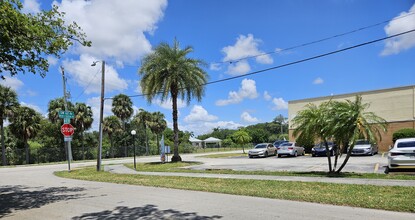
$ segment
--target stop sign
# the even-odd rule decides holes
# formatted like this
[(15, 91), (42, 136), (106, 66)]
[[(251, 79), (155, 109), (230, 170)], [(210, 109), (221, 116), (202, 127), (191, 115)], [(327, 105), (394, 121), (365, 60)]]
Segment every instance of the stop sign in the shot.
[(61, 127), (61, 132), (65, 137), (69, 137), (73, 135), (74, 131), (74, 127), (70, 124), (63, 124)]

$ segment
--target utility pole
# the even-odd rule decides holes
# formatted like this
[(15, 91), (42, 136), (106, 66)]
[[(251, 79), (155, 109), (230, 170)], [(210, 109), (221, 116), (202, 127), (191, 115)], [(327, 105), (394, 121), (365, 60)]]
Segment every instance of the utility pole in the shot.
[[(61, 68), (63, 80), (63, 92), (64, 98), (63, 96), (65, 112), (67, 112), (68, 111), (67, 102), (66, 82), (65, 74), (64, 73), (64, 69), (62, 65)], [(66, 141), (65, 139), (64, 141), (65, 145), (65, 149), (67, 149), (68, 168), (68, 172), (69, 171), (71, 170), (70, 166), (70, 162), (72, 159), (71, 142), (70, 140)]]
[(105, 60), (101, 61), (102, 65), (101, 87), (100, 108), (99, 129), (99, 145), (97, 158), (97, 171), (100, 171), (101, 169), (102, 148), (103, 124), (103, 118), (104, 100), (104, 94), (105, 76)]

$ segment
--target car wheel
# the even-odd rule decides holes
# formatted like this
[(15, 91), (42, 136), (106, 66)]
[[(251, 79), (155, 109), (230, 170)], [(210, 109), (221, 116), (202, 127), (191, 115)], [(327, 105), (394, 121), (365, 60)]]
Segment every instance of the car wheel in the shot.
[(252, 158), (251, 154), (250, 156), (249, 154), (249, 158)]
[(374, 153), (375, 155), (373, 148), (370, 155), (370, 156), (374, 156)]
[(312, 157), (316, 157), (316, 155), (314, 154), (312, 154)]
[(278, 154), (278, 158), (281, 158), (281, 156), (282, 155)]
[(297, 157), (298, 156), (297, 151), (294, 153), (294, 157)]
[(268, 152), (266, 151), (264, 155), (264, 157), (268, 157)]

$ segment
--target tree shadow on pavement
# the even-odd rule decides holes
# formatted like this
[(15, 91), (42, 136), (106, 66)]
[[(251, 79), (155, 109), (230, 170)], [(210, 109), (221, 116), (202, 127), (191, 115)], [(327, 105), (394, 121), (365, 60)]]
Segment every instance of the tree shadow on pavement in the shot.
[(107, 210), (99, 212), (91, 213), (86, 213), (81, 216), (73, 217), (72, 220), (82, 220), (89, 219), (87, 220), (96, 219), (118, 219), (122, 220), (139, 219), (145, 219), (152, 220), (150, 219), (159, 220), (185, 219), (188, 220), (202, 220), (219, 219), (223, 217), (217, 215), (211, 216), (198, 216), (196, 212), (185, 213), (174, 210), (173, 209), (163, 210), (158, 209), (156, 205), (146, 205), (143, 207), (137, 207), (131, 208), (123, 206), (119, 206), (112, 210)]
[(4, 217), (14, 211), (31, 209), (35, 208), (39, 208), (45, 205), (56, 202), (70, 200), (79, 198), (85, 194), (78, 193), (86, 189), (79, 187), (67, 188), (69, 187), (52, 187), (48, 188), (38, 187), (30, 187), (19, 185), (15, 186), (0, 186), (0, 218)]

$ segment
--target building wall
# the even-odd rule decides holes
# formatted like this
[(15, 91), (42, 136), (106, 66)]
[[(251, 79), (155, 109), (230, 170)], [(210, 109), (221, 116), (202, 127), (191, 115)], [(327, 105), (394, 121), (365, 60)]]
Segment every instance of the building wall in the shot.
[(289, 102), (288, 107), (289, 111), (288, 115), (289, 125), (289, 137), (291, 141), (296, 139), (292, 136), (292, 132), (295, 128), (291, 124), (291, 120), (296, 116), (297, 112), (303, 109), (308, 103), (312, 103), (318, 105), (325, 101), (329, 101), (330, 99), (338, 101), (351, 100), (351, 101), (355, 100), (356, 95), (361, 95), (363, 103), (369, 103), (370, 105), (367, 111), (370, 111), (383, 118), (388, 122), (388, 131), (382, 135), (382, 140), (378, 143), (381, 151), (387, 151), (389, 146), (392, 145), (392, 134), (396, 131), (403, 128), (411, 128), (415, 129), (415, 86), (405, 86), (407, 87), (402, 87), (380, 90), (371, 91), (324, 97), (291, 101)]

